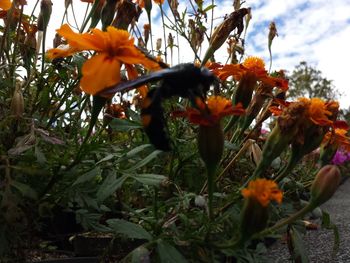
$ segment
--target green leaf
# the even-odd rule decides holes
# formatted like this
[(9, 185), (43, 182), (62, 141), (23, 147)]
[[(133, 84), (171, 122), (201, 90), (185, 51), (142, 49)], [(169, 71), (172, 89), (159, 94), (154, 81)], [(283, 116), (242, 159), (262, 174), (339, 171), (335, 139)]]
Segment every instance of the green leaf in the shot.
[(46, 163), (47, 160), (46, 160), (45, 156), (38, 146), (36, 146), (35, 149), (35, 155), (39, 164), (44, 165), (42, 164)]
[(78, 77), (82, 76), (82, 67), (86, 60), (86, 59), (83, 55), (77, 54), (76, 53), (73, 57), (73, 62), (77, 65), (78, 73)]
[(167, 177), (163, 175), (153, 174), (139, 174), (135, 175), (132, 175), (131, 177), (141, 183), (146, 185), (157, 186), (163, 181), (164, 181), (168, 178)]
[(334, 238), (333, 251), (333, 255), (335, 255), (339, 249), (340, 241), (339, 231), (337, 226), (331, 222), (330, 216), (327, 212), (323, 211), (322, 212), (322, 228), (329, 229), (333, 230)]
[(152, 236), (143, 228), (139, 225), (125, 220), (119, 219), (110, 219), (106, 221), (108, 224), (116, 233), (125, 235), (129, 238), (140, 239), (152, 240)]
[(125, 257), (122, 259), (121, 263), (147, 263), (151, 262), (150, 257), (150, 252), (143, 244), (132, 251)]
[(110, 174), (104, 181), (97, 193), (97, 198), (98, 202), (102, 202), (103, 201), (121, 187), (124, 182), (129, 176), (130, 175), (124, 175), (116, 179), (115, 180), (115, 175)]
[(126, 132), (137, 129), (141, 129), (143, 128), (141, 124), (140, 123), (124, 119), (113, 118), (111, 122), (109, 124), (112, 128), (113, 130), (122, 132)]
[(23, 196), (36, 200), (37, 198), (37, 192), (28, 185), (14, 180), (11, 180), (10, 185), (14, 187), (18, 190), (23, 194)]
[(83, 183), (87, 181), (89, 181), (96, 177), (101, 175), (101, 169), (99, 167), (95, 167), (95, 168), (85, 173), (78, 177), (78, 178), (73, 184), (73, 186), (79, 184)]
[(154, 151), (142, 160), (134, 165), (130, 168), (124, 171), (125, 172), (131, 172), (136, 170), (142, 167), (151, 161), (158, 156), (158, 154), (162, 153), (162, 151), (160, 150), (156, 150)]
[(102, 163), (103, 162), (104, 162), (108, 161), (116, 157), (119, 157), (115, 154), (110, 154), (108, 155), (96, 163), (96, 165), (98, 165)]
[(127, 153), (126, 154), (125, 158), (126, 156), (126, 158), (130, 158), (136, 155), (140, 152), (141, 152), (147, 148), (151, 147), (153, 145), (149, 144), (143, 144), (145, 145), (141, 145), (131, 150)]
[(84, 140), (84, 143), (89, 138), (94, 127), (98, 119), (98, 115), (99, 115), (107, 100), (106, 98), (98, 96), (93, 96), (93, 104), (92, 109), (90, 122), (88, 131)]
[(160, 262), (163, 263), (183, 263), (187, 262), (187, 261), (181, 253), (173, 246), (162, 240), (160, 240), (159, 242), (158, 240), (157, 250), (160, 258)]
[(289, 233), (291, 240), (293, 248), (293, 252), (292, 257), (296, 262), (304, 263), (308, 263), (309, 262), (308, 258), (307, 253), (305, 250), (305, 246), (303, 241), (298, 232), (295, 228), (291, 227)]
[(205, 12), (205, 13), (210, 10), (216, 7), (216, 5), (210, 5), (204, 9), (203, 12)]

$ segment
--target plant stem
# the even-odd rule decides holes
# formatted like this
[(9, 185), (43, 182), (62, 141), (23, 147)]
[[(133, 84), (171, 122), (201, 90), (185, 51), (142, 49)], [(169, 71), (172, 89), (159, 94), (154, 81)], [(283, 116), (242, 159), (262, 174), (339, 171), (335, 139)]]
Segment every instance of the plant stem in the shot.
[(212, 220), (214, 215), (213, 212), (213, 197), (215, 180), (214, 180), (217, 168), (216, 164), (215, 166), (207, 166), (208, 190), (208, 207), (209, 219)]
[(306, 214), (316, 208), (315, 207), (313, 204), (309, 203), (309, 204), (289, 217), (278, 222), (274, 225), (272, 227), (268, 228), (257, 234), (258, 236), (262, 236), (275, 231), (280, 228), (293, 222), (302, 217)]
[(159, 4), (160, 9), (161, 11), (162, 25), (163, 29), (164, 45), (164, 52), (165, 62), (167, 65), (167, 43), (165, 27), (164, 16), (164, 12), (162, 6), (162, 4)]

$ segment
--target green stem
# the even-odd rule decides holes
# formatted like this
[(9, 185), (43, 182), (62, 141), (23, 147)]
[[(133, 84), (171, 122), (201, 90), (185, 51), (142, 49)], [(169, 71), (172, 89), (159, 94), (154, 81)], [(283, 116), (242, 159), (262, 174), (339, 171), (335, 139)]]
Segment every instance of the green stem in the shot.
[(207, 170), (208, 186), (208, 205), (209, 219), (212, 220), (214, 215), (213, 210), (213, 195), (214, 191), (215, 177), (217, 168), (216, 164), (215, 166), (207, 166)]
[(150, 27), (150, 31), (149, 35), (150, 33), (151, 48), (151, 52), (154, 57), (153, 39), (152, 32), (152, 22), (150, 11), (147, 11), (148, 22)]
[(301, 218), (306, 214), (316, 208), (312, 203), (309, 203), (309, 204), (289, 217), (278, 222), (274, 225), (272, 227), (268, 228), (257, 234), (258, 236), (262, 236), (273, 232), (284, 226), (292, 223), (297, 220)]
[(160, 6), (161, 13), (162, 23), (163, 30), (164, 42), (164, 52), (165, 62), (167, 65), (167, 43), (165, 27), (164, 16), (164, 12), (162, 6), (162, 4), (158, 5)]
[(277, 175), (274, 180), (277, 182), (281, 181), (284, 177), (285, 177), (294, 169), (298, 162), (299, 162), (300, 158), (297, 158), (299, 157), (292, 153), (287, 164), (281, 171), (277, 173)]

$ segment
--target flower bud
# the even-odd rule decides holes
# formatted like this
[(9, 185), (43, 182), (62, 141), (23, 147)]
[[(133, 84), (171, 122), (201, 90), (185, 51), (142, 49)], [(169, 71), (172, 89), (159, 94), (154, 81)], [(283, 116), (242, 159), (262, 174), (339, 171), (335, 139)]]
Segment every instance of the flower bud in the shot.
[(224, 135), (220, 123), (216, 124), (212, 126), (199, 125), (198, 142), (198, 146), (200, 155), (207, 167), (216, 167), (220, 161), (222, 156), (224, 145)]
[(244, 204), (242, 211), (240, 222), (241, 222), (240, 227), (241, 236), (241, 240), (245, 240), (249, 239), (252, 235), (261, 231), (267, 226), (269, 215), (268, 207), (265, 207), (260, 204), (256, 199), (247, 199)]
[(68, 9), (69, 6), (72, 5), (72, 0), (65, 0), (64, 5), (65, 5), (65, 9)]
[(20, 118), (23, 114), (24, 110), (24, 101), (22, 92), (19, 86), (17, 86), (13, 95), (10, 108), (11, 112), (16, 118)]
[(261, 231), (266, 227), (269, 215), (268, 206), (271, 200), (275, 200), (280, 204), (282, 201), (283, 195), (282, 191), (279, 190), (277, 185), (274, 181), (265, 179), (258, 179), (254, 181), (250, 181), (248, 187), (242, 190), (242, 195), (244, 196), (245, 200), (244, 206), (242, 210), (241, 217), (240, 227), (241, 237), (241, 241), (244, 241), (248, 239), (254, 234)]
[(161, 48), (162, 42), (162, 38), (158, 38), (156, 42), (156, 49), (158, 52)]
[(51, 0), (42, 0), (41, 2), (40, 13), (39, 13), (37, 26), (39, 31), (45, 31), (48, 25), (52, 11), (52, 4)]
[(271, 48), (272, 42), (275, 37), (278, 36), (277, 30), (275, 22), (272, 21), (269, 26), (268, 42), (268, 47)]
[(150, 0), (146, 0), (143, 2), (145, 2), (144, 6), (145, 4), (145, 9), (148, 15), (149, 14), (150, 14), (152, 7), (152, 1)]
[(145, 45), (147, 45), (149, 39), (150, 33), (150, 29), (151, 29), (149, 24), (144, 24), (143, 28), (144, 30), (143, 34), (144, 36)]
[(326, 165), (320, 169), (315, 178), (311, 187), (311, 196), (310, 203), (316, 207), (324, 203), (330, 199), (336, 191), (340, 183), (341, 177), (340, 171), (338, 167), (334, 165)]
[(104, 5), (101, 11), (101, 20), (103, 28), (104, 31), (112, 22), (115, 14), (115, 10), (117, 1), (115, 0), (107, 0)]

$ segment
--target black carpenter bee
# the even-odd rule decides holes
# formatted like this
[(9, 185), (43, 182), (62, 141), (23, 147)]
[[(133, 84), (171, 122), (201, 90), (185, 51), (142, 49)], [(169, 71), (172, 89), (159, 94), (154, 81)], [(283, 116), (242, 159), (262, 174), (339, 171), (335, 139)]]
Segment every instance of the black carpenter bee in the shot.
[(142, 76), (134, 80), (121, 83), (115, 86), (110, 87), (102, 91), (99, 95), (105, 96), (114, 94), (117, 92), (125, 92), (136, 88), (150, 82), (160, 81), (160, 86), (149, 91), (145, 99), (144, 99), (141, 111), (141, 118), (146, 133), (151, 143), (159, 150), (168, 151), (171, 149), (168, 134), (166, 130), (166, 122), (164, 116), (164, 111), (161, 103), (163, 99), (167, 99), (176, 96), (189, 99), (192, 105), (196, 106), (195, 102), (197, 98), (204, 100), (209, 89), (212, 84), (219, 83), (217, 78), (207, 68), (200, 68), (191, 63), (184, 64), (180, 64), (171, 68), (166, 69), (155, 72), (148, 75)]

